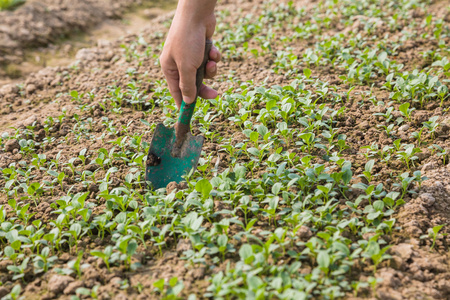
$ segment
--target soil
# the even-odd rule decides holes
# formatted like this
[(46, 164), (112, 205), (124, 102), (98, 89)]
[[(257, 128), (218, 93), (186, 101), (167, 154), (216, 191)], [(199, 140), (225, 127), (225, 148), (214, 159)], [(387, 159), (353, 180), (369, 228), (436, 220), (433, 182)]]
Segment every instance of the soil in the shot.
[[(52, 129), (49, 136), (61, 141), (75, 138), (70, 130), (77, 123), (73, 118), (78, 106), (68, 93), (73, 90), (83, 93), (95, 92), (91, 110), (84, 113), (98, 120), (104, 117), (132, 133), (145, 133), (143, 139), (150, 141), (151, 135), (139, 120), (143, 119), (151, 124), (163, 122), (163, 108), (158, 108), (152, 116), (126, 106), (122, 107), (122, 114), (106, 114), (101, 105), (108, 96), (112, 83), (125, 88), (131, 77), (142, 82), (141, 90), (151, 98), (157, 81), (164, 77), (152, 56), (129, 61), (122, 44), (143, 51), (148, 46), (135, 43), (139, 36), (145, 37), (146, 42), (155, 50), (163, 40), (171, 14), (153, 20), (150, 27), (137, 34), (130, 34), (118, 40), (79, 50), (76, 55), (77, 62), (70, 65), (46, 67), (24, 78), (20, 84), (5, 84), (0, 89), (0, 130), (13, 134), (15, 128), (33, 127), (38, 140), (42, 142), (46, 135), (43, 126), (47, 117), (65, 115), (64, 122)], [(369, 290), (362, 291), (360, 298), (372, 296), (381, 299), (450, 299), (449, 225), (444, 227), (432, 250), (430, 238), (421, 238), (433, 225), (450, 224), (450, 166), (424, 146), (412, 170), (420, 170), (428, 179), (408, 197), (396, 215), (398, 228), (392, 239), (390, 253), (394, 258), (380, 265), (375, 276), (384, 279), (378, 285), (376, 293), (372, 295)], [(154, 296), (152, 283), (158, 279), (176, 277), (183, 280), (186, 289), (201, 299), (213, 271), (200, 266), (187, 265), (180, 255), (192, 247), (189, 241), (181, 239), (177, 241), (170, 239), (166, 241), (168, 248), (161, 257), (153, 250), (143, 249), (132, 260), (146, 266), (133, 272), (116, 266), (109, 271), (101, 259), (83, 258), (90, 266), (84, 273), (82, 281), (72, 276), (50, 273), (40, 276), (27, 273), (24, 299), (69, 299), (79, 287), (91, 288), (99, 283), (99, 299), (110, 299), (113, 293), (116, 299), (150, 299)], [(6, 35), (0, 26), (0, 51), (4, 52), (3, 62), (11, 62), (24, 56), (23, 48), (53, 43), (58, 36), (68, 34), (70, 27), (83, 30), (105, 19), (119, 17), (133, 1), (97, 2), (81, 1), (72, 6), (68, 1), (32, 1), (13, 12), (0, 13), (0, 17), (10, 26)], [(349, 95), (345, 117), (338, 120), (339, 133), (345, 133), (351, 148), (344, 151), (346, 159), (352, 162), (354, 174), (360, 174), (364, 169), (365, 158), (361, 154), (360, 147), (377, 142), (380, 149), (394, 142), (377, 126), (382, 119), (373, 115), (374, 112), (385, 112), (385, 107), (375, 107), (361, 96), (363, 91), (370, 91), (370, 87), (360, 86)], [(224, 60), (219, 67), (221, 74), (212, 85), (221, 91), (229, 89), (228, 83), (219, 79), (232, 75), (236, 80), (236, 89), (242, 83), (252, 79), (254, 84), (285, 85), (290, 84), (288, 76), (271, 72), (274, 57), (268, 53), (264, 57), (244, 59), (240, 58)], [(66, 162), (85, 148), (92, 154), (100, 148), (112, 149), (112, 145), (99, 138), (108, 127), (99, 122), (93, 125), (93, 137), (82, 137), (82, 143), (49, 143), (37, 151), (52, 160), (60, 153), (61, 161)], [(450, 120), (443, 110), (450, 104), (448, 100), (443, 108), (433, 104), (428, 107), (417, 107), (412, 120), (398, 132), (402, 141), (412, 143), (411, 133), (418, 130), (421, 123), (438, 114), (440, 125), (434, 143), (449, 150)], [(48, 214), (53, 203), (71, 187), (73, 192), (90, 192), (87, 201), (94, 203), (99, 190), (97, 185), (84, 186), (68, 176), (52, 197), (48, 196), (35, 210), (34, 218), (49, 222), (58, 216)], [(403, 62), (406, 69), (414, 69), (425, 62), (417, 52), (438, 47), (433, 41), (424, 40), (420, 36), (405, 43), (398, 53), (398, 62)], [(233, 23), (244, 14), (260, 12), (262, 1), (245, 2), (234, 0), (221, 2), (218, 9), (231, 11), (226, 21)], [(387, 189), (396, 190), (391, 176), (405, 172), (405, 166), (395, 161), (387, 164), (377, 158), (375, 169)], [(339, 79), (340, 72), (323, 66), (312, 68), (313, 74), (345, 93), (349, 87)], [(5, 146), (5, 151), (0, 153), (0, 168), (4, 167), (25, 159), (30, 164), (30, 159), (18, 153), (18, 140), (12, 139)], [(23, 21), (28, 14), (32, 20), (43, 12), (43, 4), (62, 3), (54, 9), (48, 11), (57, 26), (51, 22), (38, 31)], [(213, 156), (219, 172), (227, 168), (230, 159), (213, 142), (207, 140), (202, 148)], [(222, 117), (213, 124), (234, 145), (246, 138)], [(88, 252), (108, 244), (108, 240), (83, 238), (77, 246)], [(7, 292), (13, 287), (13, 281), (6, 268), (10, 261), (0, 261), (2, 288)], [(129, 167), (117, 161), (118, 172), (111, 175), (111, 187), (122, 185)], [(348, 30), (359, 31), (363, 25), (356, 17), (353, 26), (349, 29), (340, 24), (330, 28), (327, 34), (344, 33)], [(291, 46), (300, 54), (316, 41), (293, 42)], [(444, 1), (435, 1), (428, 10), (446, 18), (442, 9)], [(58, 258), (57, 265), (63, 269), (67, 261), (76, 258), (75, 253), (69, 252)], [(77, 167), (81, 170), (99, 169), (98, 178), (105, 177), (105, 172), (93, 164), (82, 165), (80, 160)], [(354, 276), (362, 280), (372, 275), (371, 269), (363, 266)], [(388, 93), (376, 85), (371, 89), (378, 99), (388, 99)], [(226, 271), (227, 264), (234, 265), (234, 257), (229, 257), (213, 272)], [(304, 225), (298, 233), (306, 239), (312, 236), (311, 230)], [(188, 186), (169, 183), (168, 192), (182, 189)], [(216, 200), (215, 211), (227, 210), (226, 205)], [(158, 158), (150, 153), (147, 164), (158, 164)], [(12, 20), (22, 25), (29, 34), (21, 34)], [(106, 203), (96, 203), (94, 214), (101, 212)], [(45, 173), (36, 172), (34, 180), (45, 180)], [(0, 195), (0, 204), (6, 204), (6, 195)], [(274, 53), (282, 48), (279, 44), (273, 43)], [(348, 195), (350, 200), (357, 199), (358, 193)], [(257, 224), (258, 230), (263, 231), (265, 224)], [(421, 20), (421, 12), (417, 11), (415, 19)], [(334, 109), (339, 109), (343, 104), (335, 104)], [(193, 125), (194, 135), (199, 133)], [(231, 232), (239, 230), (231, 226)], [(116, 136), (125, 134), (121, 130)], [(424, 144), (433, 142), (425, 139)]]
[(131, 5), (136, 2), (132, 0), (110, 1), (93, 1), (85, 0), (75, 1), (43, 0), (35, 1), (31, 0), (16, 10), (12, 11), (4, 11), (0, 12), (0, 18), (2, 19), (0, 51), (2, 55), (0, 59), (0, 63), (5, 63), (17, 60), (16, 56), (21, 56), (24, 48), (41, 46), (45, 46), (54, 42), (62, 36), (66, 36), (72, 33), (85, 30), (102, 21), (106, 18), (118, 18), (123, 14), (126, 7)]
[[(397, 295), (397, 297), (405, 297), (409, 299), (417, 299), (426, 294), (438, 299), (447, 299), (450, 294), (450, 271), (448, 245), (450, 239), (446, 238), (437, 239), (435, 247), (436, 251), (431, 251), (432, 240), (420, 238), (424, 235), (428, 235), (427, 230), (437, 225), (450, 224), (450, 165), (438, 167), (435, 162), (430, 162), (422, 166), (422, 171), (429, 179), (425, 181), (417, 196), (400, 209), (397, 220), (402, 228), (402, 234), (398, 238), (398, 244), (392, 248), (394, 255), (391, 268), (384, 271), (383, 275), (387, 278), (379, 291), (379, 295)], [(447, 236), (450, 232), (448, 226), (444, 226), (440, 232)]]
[(161, 162), (161, 158), (160, 158), (156, 155), (153, 153), (149, 153), (147, 157), (147, 162), (146, 162), (148, 166), (156, 166), (160, 164)]
[(121, 36), (138, 32), (148, 24), (150, 20), (170, 12), (177, 5), (175, 0), (164, 1), (146, 0), (95, 1), (85, 0), (76, 1), (30, 0), (14, 11), (0, 11), (0, 17), (3, 23), (0, 27), (0, 85), (11, 83), (19, 83), (24, 77), (45, 67), (49, 66), (53, 67), (67, 65), (74, 61), (78, 50), (95, 46), (107, 44)]

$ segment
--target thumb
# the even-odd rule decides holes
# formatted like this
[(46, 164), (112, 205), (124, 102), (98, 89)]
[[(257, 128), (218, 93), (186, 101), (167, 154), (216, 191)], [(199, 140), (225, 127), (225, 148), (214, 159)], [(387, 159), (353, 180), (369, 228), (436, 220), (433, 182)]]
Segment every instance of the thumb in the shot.
[(196, 85), (196, 68), (194, 67), (185, 67), (180, 69), (180, 89), (182, 94), (183, 100), (185, 103), (190, 104), (194, 102), (196, 97), (197, 90)]

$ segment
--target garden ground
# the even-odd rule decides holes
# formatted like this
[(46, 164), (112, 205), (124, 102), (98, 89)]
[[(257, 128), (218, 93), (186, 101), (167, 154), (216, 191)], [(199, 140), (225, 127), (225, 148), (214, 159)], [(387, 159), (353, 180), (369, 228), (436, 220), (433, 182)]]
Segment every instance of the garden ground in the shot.
[(158, 65), (158, 57), (172, 14), (161, 16), (140, 33), (79, 51), (72, 65), (48, 67), (0, 89), (1, 136), (0, 165), (2, 194), (0, 198), (1, 282), (0, 295), (15, 300), (19, 294), (25, 299), (82, 298), (114, 299), (187, 298), (309, 299), (362, 298), (397, 299), (448, 299), (450, 295), (449, 237), (450, 211), (449, 147), (450, 11), (447, 1), (327, 1), (286, 3), (236, 0), (218, 4), (218, 24), (214, 40), (224, 55), (219, 77), (210, 83), (221, 92), (216, 100), (199, 100), (191, 130), (206, 137), (198, 170), (187, 177), (187, 182), (154, 191), (147, 189), (144, 176), (146, 155), (156, 123), (175, 124), (177, 113)]

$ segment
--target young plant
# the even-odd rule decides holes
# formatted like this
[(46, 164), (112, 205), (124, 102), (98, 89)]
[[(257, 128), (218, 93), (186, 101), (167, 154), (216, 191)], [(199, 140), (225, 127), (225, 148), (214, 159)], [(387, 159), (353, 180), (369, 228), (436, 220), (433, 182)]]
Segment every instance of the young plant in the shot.
[(90, 267), (90, 265), (88, 264), (81, 264), (81, 263), (83, 256), (83, 251), (79, 251), (78, 254), (77, 259), (69, 261), (67, 264), (69, 268), (76, 272), (79, 278), (81, 278), (83, 268), (84, 269)]
[(413, 147), (415, 146), (411, 144), (409, 145), (404, 145), (404, 151), (401, 151), (397, 152), (397, 158), (400, 159), (404, 161), (409, 171), (410, 167), (410, 162), (415, 162), (413, 161), (418, 159), (418, 157), (414, 155), (417, 153), (422, 151), (421, 150), (420, 148)]
[(420, 237), (423, 238), (425, 238), (429, 236), (430, 237), (432, 238), (432, 244), (430, 248), (431, 251), (435, 246), (436, 240), (439, 236), (439, 231), (447, 224), (443, 224), (441, 225), (437, 225), (432, 228), (429, 228), (428, 231), (428, 235), (424, 235)]
[(97, 257), (101, 258), (104, 262), (107, 267), (108, 271), (111, 271), (110, 268), (109, 260), (113, 252), (113, 250), (112, 246), (108, 246), (103, 250), (105, 251), (93, 250), (90, 253), (90, 254)]
[(374, 175), (372, 175), (373, 165), (374, 167), (375, 160), (369, 160), (365, 165), (365, 170), (364, 170), (362, 175), (359, 175), (359, 177), (362, 177), (366, 179), (368, 184), (369, 183), (373, 180)]
[(44, 247), (41, 252), (36, 255), (33, 259), (35, 269), (35, 273), (45, 273), (57, 262), (58, 258), (55, 254), (55, 256), (50, 256), (50, 248), (48, 247)]
[(440, 124), (436, 122), (439, 117), (440, 116), (434, 116), (430, 118), (429, 121), (424, 122), (423, 124), (424, 128), (427, 128), (430, 133), (431, 140), (435, 138), (435, 132), (437, 128), (438, 128)]
[(11, 265), (7, 266), (7, 268), (8, 270), (13, 272), (14, 274), (15, 275), (11, 278), (14, 280), (21, 279), (25, 283), (24, 275), (25, 277), (25, 271), (28, 265), (28, 261), (30, 260), (30, 257), (26, 257), (19, 266)]
[(411, 113), (416, 109), (414, 108), (408, 108), (410, 107), (410, 103), (406, 102), (399, 106), (399, 109), (402, 115), (407, 118), (407, 120), (411, 122)]
[(377, 266), (384, 260), (389, 259), (392, 257), (390, 255), (386, 254), (386, 252), (391, 246), (389, 245), (383, 248), (381, 248), (378, 242), (374, 240), (370, 240), (368, 244), (366, 249), (365, 252), (363, 252), (362, 256), (365, 257), (371, 258), (374, 265), (374, 268), (373, 273), (375, 274), (377, 270)]

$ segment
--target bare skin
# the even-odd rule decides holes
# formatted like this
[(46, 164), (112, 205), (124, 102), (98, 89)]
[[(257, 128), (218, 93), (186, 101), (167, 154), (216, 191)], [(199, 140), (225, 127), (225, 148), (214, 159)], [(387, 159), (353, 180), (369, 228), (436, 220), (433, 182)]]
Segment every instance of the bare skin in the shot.
[[(188, 104), (195, 101), (197, 90), (195, 82), (196, 78), (196, 71), (200, 66), (202, 62), (205, 45), (205, 40), (211, 39), (215, 29), (216, 22), (214, 11), (216, 0), (180, 0), (160, 58), (162, 70), (168, 83), (169, 90), (179, 109), (183, 100)], [(213, 46), (209, 54), (209, 60), (206, 66), (206, 71), (205, 78), (211, 79), (217, 74), (217, 63), (221, 60), (221, 55), (218, 49)], [(217, 91), (203, 84), (198, 94), (201, 97), (207, 99), (213, 99), (217, 97)]]

